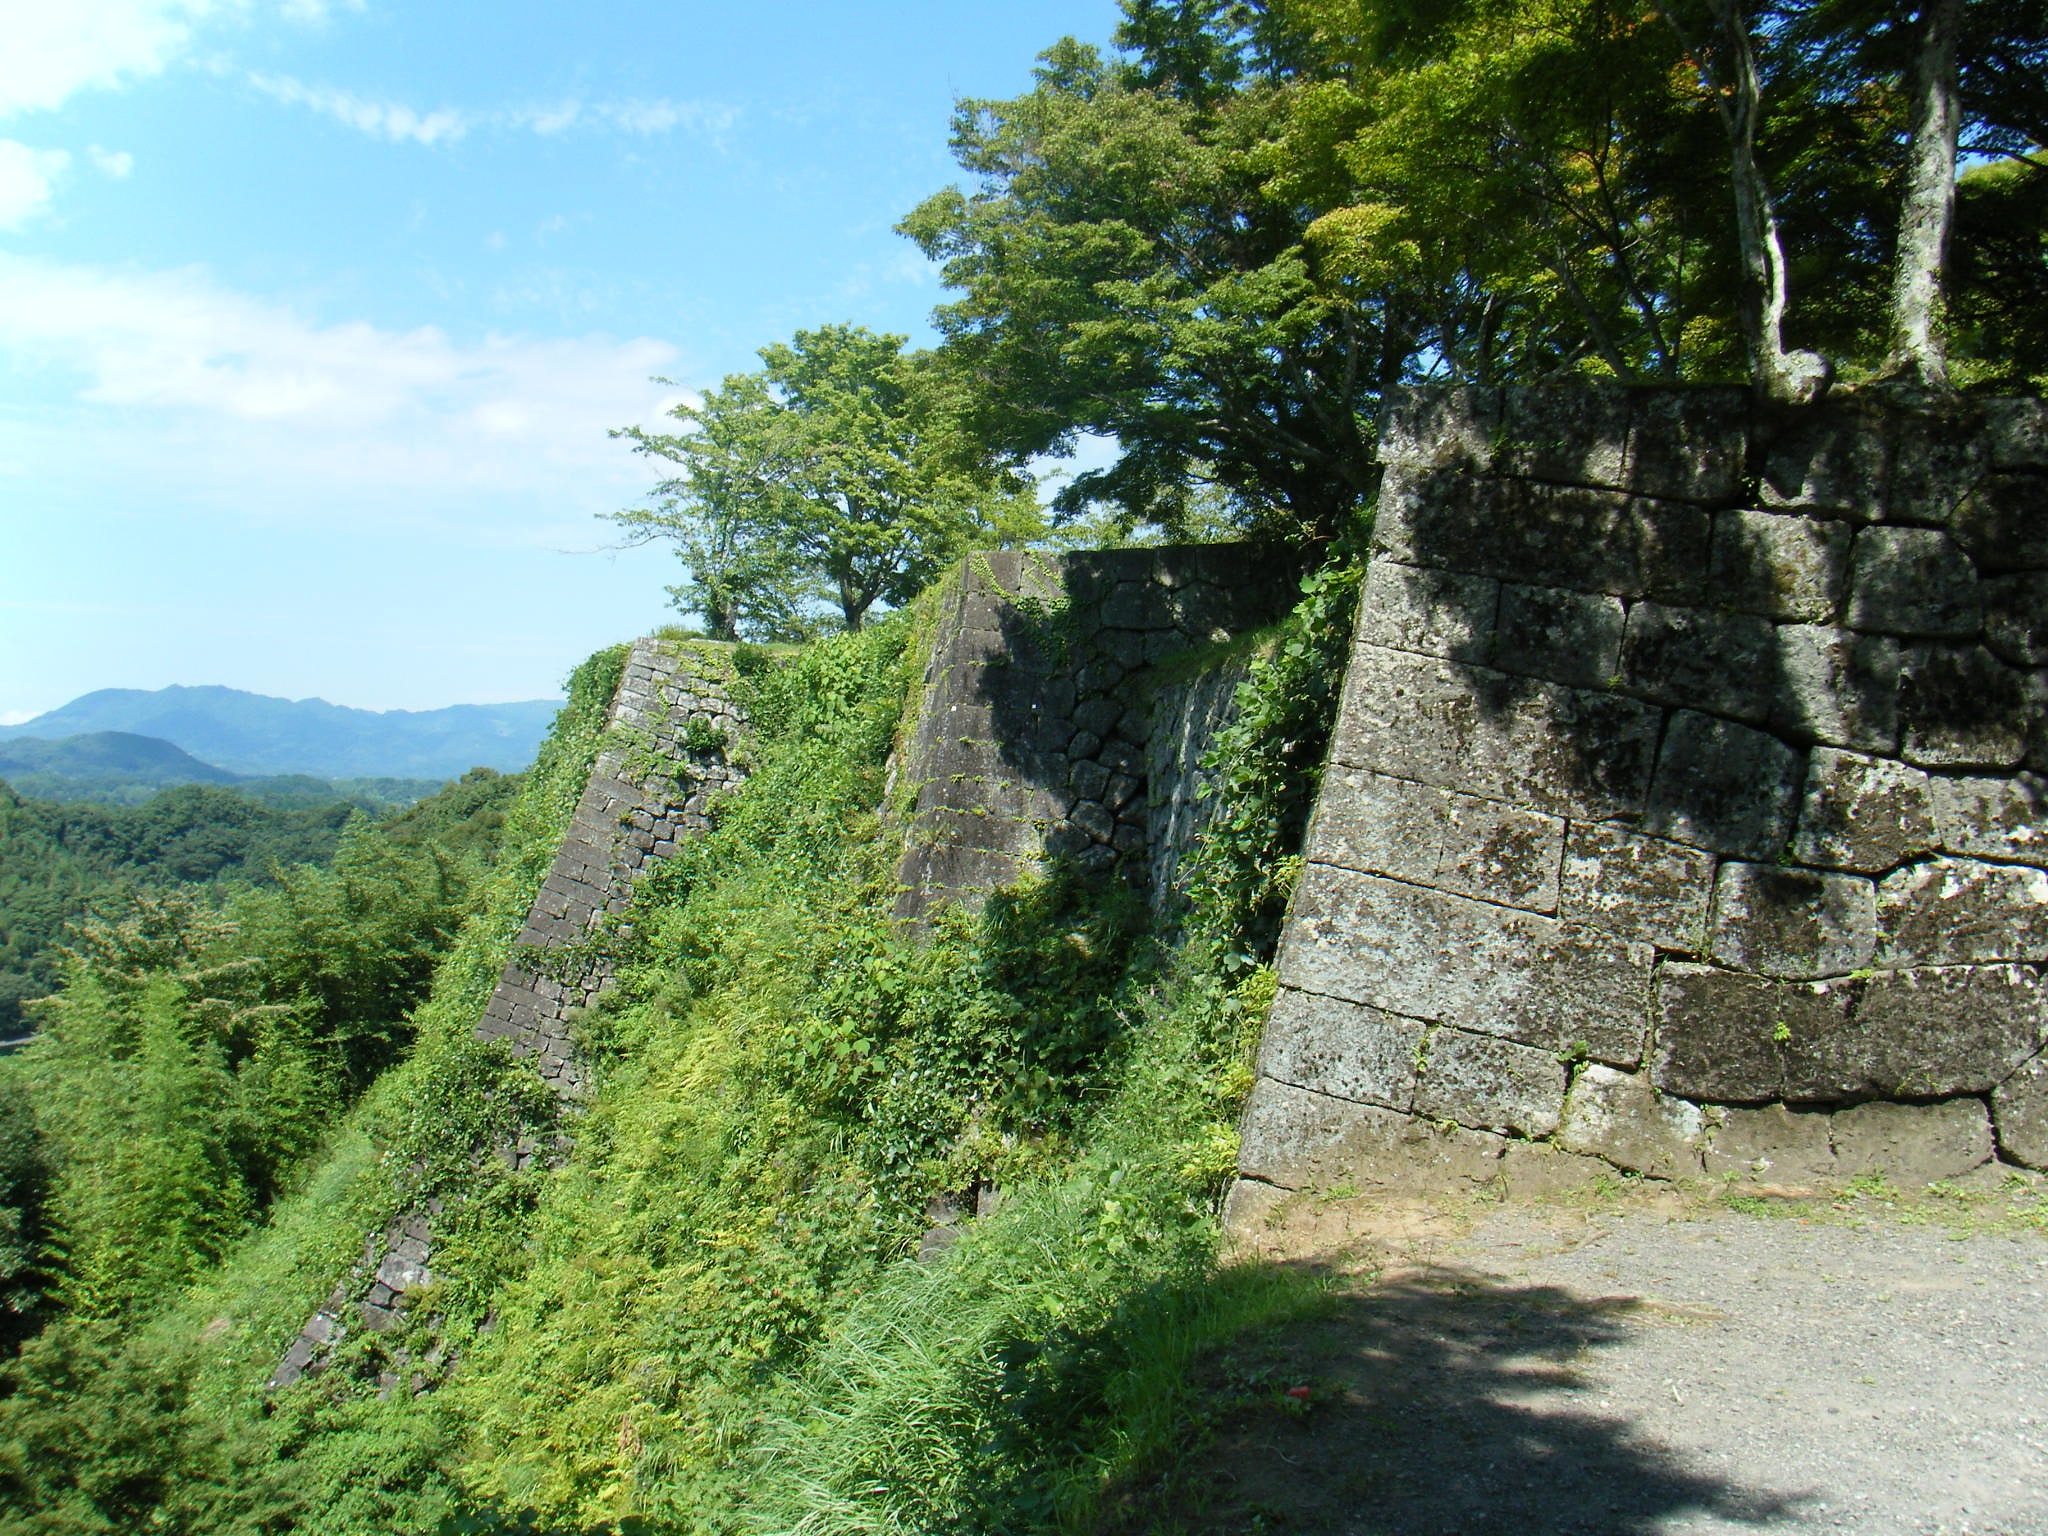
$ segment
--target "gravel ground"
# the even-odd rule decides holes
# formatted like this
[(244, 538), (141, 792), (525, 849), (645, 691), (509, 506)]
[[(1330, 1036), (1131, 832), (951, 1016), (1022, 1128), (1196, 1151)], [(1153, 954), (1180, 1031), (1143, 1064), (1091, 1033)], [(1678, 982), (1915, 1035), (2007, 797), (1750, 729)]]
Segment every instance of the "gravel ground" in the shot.
[[(1575, 1208), (1537, 1206), (1369, 1213), (1348, 1232), (1350, 1279), (1335, 1315), (1258, 1340), (1219, 1363), (1218, 1392), (1245, 1400), (1150, 1521), (1158, 1529), (1342, 1532), (1373, 1536), (1704, 1536), (1753, 1531), (1840, 1532), (1885, 1536), (2048, 1536), (2048, 1242), (2036, 1231), (1992, 1232), (1815, 1205), (1809, 1214), (1746, 1215), (1718, 1204), (1639, 1200)], [(1267, 1243), (1272, 1257), (1329, 1260), (1328, 1224)], [(1311, 1388), (1306, 1412), (1284, 1394), (1289, 1382)]]

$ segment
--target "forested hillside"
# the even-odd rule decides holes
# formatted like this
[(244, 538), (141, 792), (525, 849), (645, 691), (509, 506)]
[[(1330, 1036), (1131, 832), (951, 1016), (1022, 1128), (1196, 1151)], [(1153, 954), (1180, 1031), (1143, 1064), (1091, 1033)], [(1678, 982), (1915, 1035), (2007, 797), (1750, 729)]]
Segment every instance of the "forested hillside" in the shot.
[[(591, 1092), (571, 1113), (505, 1045), (473, 1036), (596, 761), (625, 647), (591, 656), (525, 780), (472, 779), (383, 824), (231, 807), (218, 790), (176, 790), (130, 812), (63, 810), (0, 796), (0, 830), (27, 851), (9, 900), (49, 928), (106, 879), (146, 887), (75, 932), (30, 1046), (0, 1063), (0, 1264), (17, 1351), (0, 1378), (0, 1533), (1008, 1532), (1145, 1528), (1147, 1479), (1186, 1449), (1193, 1364), (1221, 1340), (1318, 1305), (1311, 1276), (1220, 1259), (1219, 1222), (1279, 931), (1325, 757), (1375, 508), (1379, 414), (1395, 389), (1430, 382), (1748, 384), (1762, 413), (1797, 411), (1831, 390), (2040, 393), (2048, 378), (2048, 4), (1938, 1), (1908, 13), (1837, 0), (1635, 6), (1602, 0), (1479, 0), (1430, 8), (1365, 0), (1126, 0), (1115, 52), (1055, 42), (1022, 97), (960, 103), (952, 140), (964, 182), (929, 196), (902, 223), (949, 285), (930, 350), (850, 324), (804, 329), (674, 410), (675, 429), (621, 428), (663, 478), (619, 523), (683, 556), (677, 603), (712, 639), (749, 732), (681, 743), (732, 754), (750, 775), (638, 885), (623, 918), (534, 966), (604, 959), (617, 984), (572, 1022)], [(1207, 754), (1209, 821), (1185, 858), (1182, 920), (1162, 923), (1130, 884), (1069, 861), (917, 931), (894, 918), (906, 784), (890, 775), (920, 700), (947, 568), (974, 547), (1194, 535), (1284, 541), (1309, 574), (1281, 624), (1167, 660), (1187, 673), (1242, 666), (1234, 717)], [(270, 1389), (282, 1351), (396, 1221), (432, 1214), (432, 1274), (385, 1329), (345, 1328), (314, 1374)], [(1041, 507), (1027, 469), (1090, 434), (1114, 452)], [(305, 858), (231, 894), (164, 888), (269, 863), (280, 848)], [(1060, 599), (1028, 599), (1022, 622), (1048, 651), (1064, 645)]]

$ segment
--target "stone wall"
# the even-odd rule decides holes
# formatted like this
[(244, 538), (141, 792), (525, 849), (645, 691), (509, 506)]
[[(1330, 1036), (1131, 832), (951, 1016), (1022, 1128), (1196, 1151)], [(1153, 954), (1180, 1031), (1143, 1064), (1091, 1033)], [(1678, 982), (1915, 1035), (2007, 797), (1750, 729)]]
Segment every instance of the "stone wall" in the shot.
[(898, 917), (918, 923), (942, 901), (974, 907), (988, 891), (1040, 870), (1050, 854), (1092, 871), (1120, 870), (1166, 899), (1173, 859), (1160, 851), (1159, 828), (1172, 827), (1176, 842), (1190, 837), (1196, 816), (1196, 760), (1229, 709), (1231, 686), (1242, 667), (1203, 668), (1203, 651), (1279, 618), (1295, 599), (1299, 565), (1283, 551), (1241, 544), (1080, 552), (1054, 556), (1008, 552), (970, 556), (946, 588), (922, 683), (922, 697), (899, 770), (909, 808)]
[[(493, 994), (474, 1028), (478, 1040), (504, 1040), (515, 1056), (527, 1060), (571, 1110), (587, 1088), (573, 1043), (573, 1019), (613, 985), (612, 965), (594, 939), (608, 928), (618, 932), (635, 883), (674, 852), (679, 840), (706, 829), (709, 801), (745, 778), (728, 747), (746, 728), (744, 713), (728, 692), (729, 654), (721, 645), (649, 639), (632, 644), (608, 716), (599, 753), (556, 857), (537, 894)], [(269, 1381), (274, 1390), (315, 1369), (329, 1347), (355, 1325), (382, 1332), (394, 1326), (407, 1294), (431, 1283), (432, 1222), (438, 1201), (367, 1235), (363, 1255), (289, 1347)], [(517, 1168), (552, 1150), (525, 1141), (500, 1153)]]
[(2031, 401), (1947, 405), (1865, 394), (1791, 416), (1759, 417), (1736, 391), (1469, 389), (1410, 394), (1388, 414), (1382, 501), (1332, 755), (1278, 961), (1280, 991), (1266, 1030), (1232, 1207), (1240, 1222), (1285, 1190), (1482, 1180), (1534, 1185), (1605, 1166), (1658, 1177), (1724, 1174), (1799, 1182), (1883, 1171), (1904, 1183), (1960, 1175), (1996, 1157), (2048, 1167), (2048, 992), (2048, 847), (2043, 843), (2048, 734), (2048, 410)]

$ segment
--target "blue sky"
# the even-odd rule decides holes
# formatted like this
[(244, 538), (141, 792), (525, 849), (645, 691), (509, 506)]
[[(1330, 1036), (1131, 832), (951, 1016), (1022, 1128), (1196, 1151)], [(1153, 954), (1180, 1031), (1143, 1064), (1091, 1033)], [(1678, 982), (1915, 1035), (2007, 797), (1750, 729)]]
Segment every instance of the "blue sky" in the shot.
[(655, 420), (679, 392), (754, 365), (753, 350), (804, 326), (845, 319), (920, 336), (943, 290), (893, 223), (921, 197), (956, 178), (945, 144), (954, 99), (1021, 92), (1037, 52), (1065, 33), (1105, 42), (1117, 18), (1114, 0), (605, 4), (357, 0), (0, 0), (0, 721), (19, 720), (91, 689), (207, 682), (381, 709), (546, 696), (588, 651), (663, 623), (674, 558), (659, 549), (607, 553), (598, 513), (629, 505), (653, 477), (605, 428)]

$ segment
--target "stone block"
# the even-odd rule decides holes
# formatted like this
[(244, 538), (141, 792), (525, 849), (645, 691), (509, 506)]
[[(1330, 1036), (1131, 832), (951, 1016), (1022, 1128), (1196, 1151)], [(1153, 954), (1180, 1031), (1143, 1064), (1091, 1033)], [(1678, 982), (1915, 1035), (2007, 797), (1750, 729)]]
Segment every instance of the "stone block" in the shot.
[(2011, 767), (2022, 761), (2037, 711), (2029, 674), (2008, 667), (1979, 647), (1929, 644), (1907, 647), (1902, 656), (1900, 693), (1901, 753), (1909, 762), (1928, 767)]
[(1809, 982), (1870, 967), (1878, 943), (1878, 902), (1875, 882), (1857, 875), (1731, 861), (1721, 865), (1716, 890), (1710, 957), (1725, 966), (1786, 980)]
[(1411, 1190), (1468, 1187), (1498, 1180), (1505, 1138), (1485, 1132), (1443, 1127), (1392, 1110), (1329, 1097), (1264, 1078), (1255, 1083), (1241, 1127), (1240, 1173), (1281, 1189)]
[(1679, 602), (1696, 599), (1704, 590), (1709, 542), (1709, 513), (1684, 503), (1635, 498), (1621, 493), (1434, 471), (1397, 485), (1383, 498), (1374, 526), (1375, 549), (1401, 563), (1525, 583)]
[(1106, 792), (1111, 775), (1109, 770), (1099, 761), (1086, 760), (1073, 763), (1068, 776), (1069, 785), (1077, 796), (1084, 800), (1100, 800)]
[(1731, 1108), (1714, 1113), (1709, 1142), (1702, 1159), (1708, 1175), (1768, 1180), (1780, 1184), (1800, 1185), (1813, 1181), (1832, 1181), (1836, 1174), (1829, 1113), (1817, 1110), (1795, 1110), (1778, 1103), (1755, 1109)]
[(1929, 780), (1933, 800), (1936, 840), (1944, 852), (1998, 860), (2018, 860), (2048, 866), (2048, 779), (2023, 770), (2016, 775), (1943, 777)]
[(1640, 835), (1616, 823), (1571, 823), (1564, 848), (1558, 914), (1566, 922), (1580, 923), (1661, 948), (1696, 954), (1703, 950), (1714, 875), (1714, 855), (1682, 844)]
[(1513, 476), (1557, 484), (1619, 489), (1628, 487), (1627, 452), (1631, 411), (1629, 393), (1619, 386), (1575, 385), (1512, 385), (1503, 390), (1503, 420), (1495, 462), (1496, 470)]
[(1872, 1102), (1833, 1114), (1830, 1129), (1838, 1177), (1845, 1179), (1866, 1175), (1883, 1175), (1896, 1185), (1909, 1189), (1961, 1176), (1990, 1160), (1996, 1151), (1989, 1117), (1982, 1099), (1964, 1098), (1924, 1105)]
[(1486, 661), (1500, 585), (1490, 578), (1465, 576), (1376, 561), (1369, 567), (1360, 603), (1358, 639), (1380, 646), (1457, 660)]
[(2007, 961), (2048, 963), (2048, 874), (2034, 868), (1964, 859), (1942, 858), (1901, 868), (1878, 885), (1877, 917), (1882, 932), (1876, 958), (1882, 966), (1961, 965)]
[(1986, 407), (1986, 433), (1993, 468), (2000, 471), (2026, 468), (2048, 469), (2048, 400), (2013, 398), (1990, 401)]
[(1975, 562), (1978, 569), (1987, 574), (2048, 569), (2048, 474), (2026, 472), (1992, 474), (1970, 492), (1957, 510), (1953, 522), (1953, 535)]
[(1842, 397), (1800, 411), (1777, 424), (1761, 455), (1760, 500), (1766, 508), (1820, 509), (1858, 521), (1874, 521), (1880, 516), (1890, 455), (1882, 415), (1873, 403)]
[(1258, 1069), (1266, 1077), (1324, 1094), (1403, 1111), (1410, 1110), (1427, 1025), (1374, 1008), (1287, 988), (1278, 993), (1265, 1026)]
[(1805, 983), (1777, 981), (1704, 966), (1666, 964), (1660, 970), (1652, 1079), (1663, 1092), (1710, 1102), (1837, 1102), (1875, 1097), (1930, 1097), (1986, 1092), (2035, 1052), (2048, 1029), (2048, 1006), (2039, 977), (2023, 966), (1995, 965), (1879, 972), (1864, 978)]
[(1821, 746), (1812, 753), (1793, 846), (1793, 856), (1802, 863), (1878, 874), (1937, 845), (1937, 798), (1941, 785), (1922, 771), (1894, 761)]
[(922, 814), (916, 822), (916, 835), (936, 843), (1024, 858), (1036, 858), (1042, 851), (1042, 834), (1032, 823), (998, 815), (980, 814), (941, 808)]
[(1534, 587), (1508, 584), (1502, 588), (1491, 662), (1498, 670), (1535, 676), (1572, 686), (1599, 689), (1612, 688), (1620, 674), (1620, 654), (1626, 616), (1619, 598), (1556, 587)]
[(1717, 388), (1680, 391), (1646, 391), (1633, 394), (1627, 469), (1628, 487), (1646, 496), (1710, 503), (1726, 503), (1740, 494), (1747, 451), (1749, 403), (1745, 390)]
[(1557, 1129), (1566, 1085), (1566, 1070), (1555, 1053), (1453, 1028), (1432, 1029), (1424, 1046), (1424, 1067), (1415, 1085), (1413, 1112), (1433, 1119), (1454, 1121), (1467, 1127), (1543, 1138)]
[(1901, 657), (1899, 642), (1891, 637), (1862, 635), (1847, 629), (1825, 626), (1786, 625), (1777, 630), (1773, 662), (1775, 693), (1770, 713), (1771, 728), (1795, 739), (1880, 753), (1891, 753), (1897, 748)]
[(1629, 611), (1621, 653), (1622, 685), (1638, 695), (1663, 704), (1697, 708), (1759, 725), (1768, 718), (1774, 693), (1772, 680), (1777, 630), (1768, 620), (1755, 616), (1641, 602)]
[(1529, 806), (1549, 814), (1589, 819), (1640, 814), (1646, 796), (1660, 719), (1658, 710), (1636, 701), (1371, 646), (1359, 646), (1352, 657), (1332, 748), (1332, 762)]
[(1502, 424), (1502, 394), (1497, 387), (1463, 385), (1455, 386), (1411, 386), (1389, 394), (1377, 445), (1378, 460), (1389, 469), (1466, 469), (1483, 471), (1490, 468)]
[(2048, 572), (2029, 572), (1989, 579), (1983, 585), (1985, 643), (2005, 661), (2019, 666), (2036, 667), (2048, 662)]
[(1566, 1150), (1598, 1156), (1623, 1169), (1656, 1178), (1675, 1179), (1700, 1173), (1705, 1119), (1697, 1105), (1657, 1093), (1646, 1074), (1626, 1073), (1596, 1063), (1583, 1066), (1574, 1078), (1564, 1107), (1558, 1141)]
[(1308, 859), (1538, 911), (1554, 911), (1558, 900), (1558, 876), (1565, 822), (1502, 802), (1358, 770), (1332, 769), (1326, 777), (1306, 849)]
[(1935, 527), (1949, 526), (1960, 504), (1990, 469), (1989, 447), (1974, 409), (1965, 402), (1933, 408), (1893, 412), (1885, 506), (1888, 521)]
[(1595, 1189), (1603, 1179), (1612, 1179), (1612, 1167), (1599, 1159), (1564, 1151), (1547, 1142), (1509, 1139), (1504, 1146), (1500, 1166), (1499, 1183), (1505, 1197), (1519, 1199), (1549, 1198)]
[(1994, 1089), (1990, 1101), (1999, 1148), (2008, 1159), (2032, 1168), (2048, 1170), (2048, 1057), (2036, 1056), (2022, 1065)]
[(1847, 618), (1850, 626), (1860, 631), (1933, 639), (1972, 639), (1983, 626), (1983, 604), (1974, 566), (1959, 545), (1946, 533), (1932, 528), (1888, 527), (1864, 527), (1855, 538)]
[(1798, 790), (1803, 778), (1803, 756), (1768, 734), (1712, 716), (1683, 709), (1675, 713), (1665, 734), (1643, 824), (1648, 833), (1740, 858), (1768, 859), (1783, 847), (1792, 827)]
[(1278, 961), (1281, 984), (1358, 1002), (1396, 1013), (1558, 1051), (1583, 1042), (1592, 1056), (1629, 1067), (1640, 1058), (1654, 952), (1598, 930), (1560, 923), (1555, 919), (1313, 863), (1303, 873)]
[(1710, 579), (1715, 597), (1743, 611), (1779, 620), (1810, 623), (1833, 622), (1842, 603), (1852, 529), (1847, 523), (1776, 512), (1740, 510), (1717, 514), (1713, 525)]
[(1073, 825), (1086, 833), (1097, 842), (1108, 843), (1114, 838), (1116, 827), (1114, 815), (1098, 802), (1085, 800), (1077, 804), (1070, 813), (1069, 818)]

